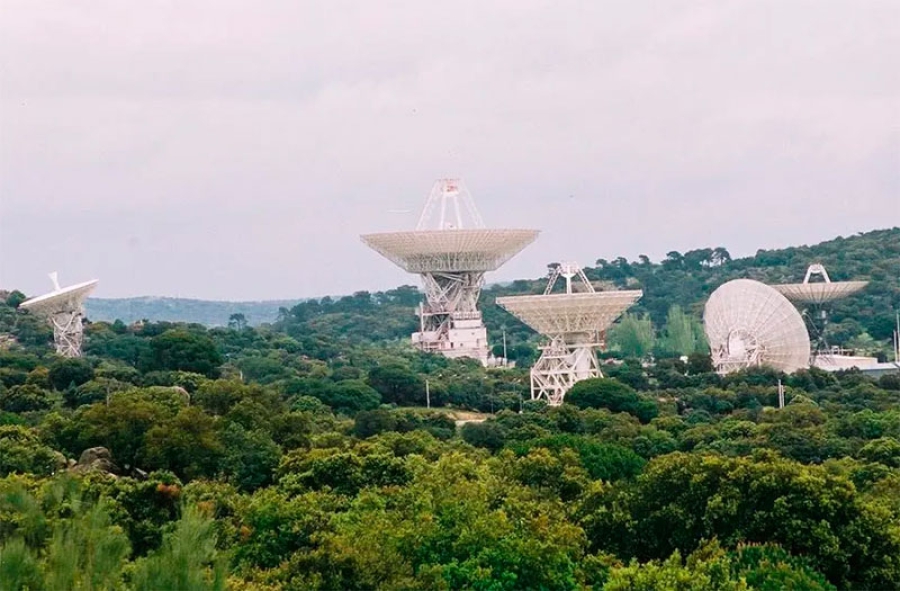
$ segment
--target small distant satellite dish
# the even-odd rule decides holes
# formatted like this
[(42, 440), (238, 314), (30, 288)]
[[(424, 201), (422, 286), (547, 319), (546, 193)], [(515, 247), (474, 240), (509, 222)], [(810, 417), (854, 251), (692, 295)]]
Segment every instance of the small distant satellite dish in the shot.
[[(844, 281), (832, 282), (824, 266), (817, 263), (809, 266), (804, 279), (802, 283), (773, 285), (773, 287), (793, 302), (804, 304), (823, 304), (852, 295), (860, 291), (868, 285), (868, 281)], [(814, 276), (819, 276), (822, 280), (818, 282), (811, 281)]]
[[(819, 263), (814, 263), (808, 267), (804, 280), (800, 283), (773, 285), (772, 287), (781, 293), (789, 300), (800, 307), (813, 341), (813, 356), (828, 355), (831, 348), (828, 342), (828, 309), (833, 301), (858, 293), (868, 285), (868, 281), (832, 281), (823, 265)], [(822, 281), (812, 281), (817, 275)]]
[(48, 320), (54, 330), (54, 337), (57, 353), (65, 357), (80, 357), (83, 332), (83, 302), (98, 284), (98, 279), (74, 285), (64, 288), (60, 287), (57, 272), (51, 272), (49, 276), (54, 286), (54, 291), (29, 299), (21, 303), (19, 307)]

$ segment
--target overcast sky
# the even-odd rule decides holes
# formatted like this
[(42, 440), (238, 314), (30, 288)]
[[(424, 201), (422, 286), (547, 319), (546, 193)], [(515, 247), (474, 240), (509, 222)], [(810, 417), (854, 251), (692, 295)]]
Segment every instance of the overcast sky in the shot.
[(450, 175), (464, 178), (488, 226), (541, 228), (540, 238), (488, 280), (539, 276), (549, 261), (648, 256), (658, 261), (667, 251), (724, 245), (734, 256), (900, 224), (900, 0), (596, 1), (241, 1), (3, 0), (0, 9), (0, 287), (34, 294), (50, 287), (46, 272), (57, 269), (64, 284), (100, 278), (97, 296), (165, 295), (229, 300), (291, 298), (382, 289), (416, 281), (361, 244), (359, 233), (412, 229), (434, 179)]

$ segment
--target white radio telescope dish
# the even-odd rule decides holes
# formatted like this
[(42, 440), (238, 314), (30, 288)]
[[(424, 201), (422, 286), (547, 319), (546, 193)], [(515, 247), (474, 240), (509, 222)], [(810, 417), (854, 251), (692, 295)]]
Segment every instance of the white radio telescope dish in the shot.
[(83, 337), (83, 302), (99, 283), (98, 279), (63, 288), (59, 285), (56, 271), (49, 274), (54, 286), (54, 291), (27, 300), (21, 303), (19, 307), (47, 320), (54, 329), (54, 340), (57, 353), (65, 357), (80, 357)]
[(739, 279), (725, 283), (713, 292), (706, 303), (703, 320), (706, 334), (710, 345), (713, 363), (719, 373), (723, 374), (751, 367), (768, 366), (787, 373), (809, 366), (810, 344), (804, 320), (791, 302), (775, 289), (762, 283), (746, 279)]
[(477, 304), (484, 282), (485, 273), (496, 270), (537, 238), (539, 231), (528, 229), (487, 229), (464, 183), (458, 179), (439, 179), (433, 186), (414, 231), (369, 234), (361, 236), (362, 242), (406, 271), (421, 275), (427, 302), (419, 308), (420, 330), (412, 335), (413, 344), (424, 351), (440, 353), (448, 357), (469, 357), (478, 359), (485, 365), (489, 364), (487, 333)]
[[(782, 284), (772, 286), (797, 306), (806, 323), (812, 343), (812, 364), (833, 367), (843, 353), (839, 350), (831, 348), (828, 341), (829, 311), (835, 301), (858, 293), (868, 285), (868, 281), (832, 281), (823, 265), (819, 263), (814, 263), (808, 267), (802, 283)], [(818, 276), (820, 281), (811, 280)]]
[[(867, 286), (868, 281), (844, 281), (832, 282), (823, 264), (816, 263), (809, 266), (803, 282), (799, 283), (774, 285), (773, 287), (790, 300), (799, 304), (823, 304), (855, 294)], [(815, 276), (821, 277), (822, 281), (816, 282), (810, 280)]]
[[(642, 290), (596, 292), (578, 263), (559, 264), (552, 273), (543, 295), (512, 296), (497, 298), (496, 303), (538, 332), (548, 337), (551, 341), (542, 348), (542, 355), (530, 371), (532, 399), (543, 399), (553, 406), (562, 404), (565, 394), (579, 380), (602, 376), (595, 350), (603, 344), (603, 334), (616, 319), (642, 296)], [(565, 293), (552, 293), (554, 285), (560, 278), (565, 279)]]

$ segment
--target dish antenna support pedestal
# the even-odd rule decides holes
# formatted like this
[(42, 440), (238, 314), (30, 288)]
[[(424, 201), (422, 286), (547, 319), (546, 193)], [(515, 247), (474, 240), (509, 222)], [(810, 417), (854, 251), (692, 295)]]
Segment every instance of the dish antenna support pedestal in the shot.
[(64, 357), (72, 358), (81, 357), (83, 340), (83, 309), (78, 309), (58, 312), (49, 317), (54, 333), (54, 342), (57, 353)]
[(576, 342), (572, 339), (567, 340), (564, 336), (557, 336), (541, 349), (542, 355), (530, 370), (531, 392), (531, 400), (544, 400), (551, 406), (558, 406), (563, 403), (565, 395), (577, 381), (586, 379), (603, 377), (595, 350), (602, 345), (599, 338), (586, 338), (581, 342)]

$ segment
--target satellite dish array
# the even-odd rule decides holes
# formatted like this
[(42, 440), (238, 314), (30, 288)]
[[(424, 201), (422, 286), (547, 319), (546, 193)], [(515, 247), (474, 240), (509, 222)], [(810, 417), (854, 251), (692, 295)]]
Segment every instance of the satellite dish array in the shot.
[[(528, 229), (487, 229), (464, 183), (458, 179), (440, 179), (434, 183), (415, 231), (369, 234), (361, 236), (363, 242), (408, 272), (419, 274), (423, 282), (426, 302), (419, 306), (420, 330), (412, 335), (414, 345), (424, 351), (440, 353), (448, 357), (469, 357), (478, 359), (486, 366), (507, 362), (490, 357), (486, 329), (477, 303), (483, 286), (485, 273), (495, 270), (536, 239), (540, 231)], [(577, 380), (601, 375), (595, 350), (601, 344), (603, 331), (642, 294), (638, 291), (596, 292), (577, 264), (565, 264), (556, 268), (544, 295), (499, 298), (498, 303), (549, 339), (540, 359), (532, 369), (532, 398), (542, 398), (553, 404), (560, 404), (567, 390)], [(551, 294), (553, 286), (560, 277), (566, 278), (566, 294)]]
[[(415, 231), (369, 234), (361, 236), (363, 242), (405, 270), (422, 276), (426, 302), (419, 305), (420, 330), (412, 335), (412, 342), (423, 351), (437, 352), (451, 358), (472, 357), (489, 366), (499, 362), (490, 356), (482, 315), (477, 306), (486, 273), (497, 269), (536, 239), (540, 231), (528, 229), (487, 229), (464, 183), (458, 179), (440, 179), (433, 184)], [(832, 282), (822, 264), (811, 264), (802, 283), (769, 286), (749, 279), (730, 280), (714, 291), (706, 303), (703, 318), (714, 366), (722, 374), (763, 364), (788, 373), (806, 367), (828, 351), (825, 338), (826, 304), (863, 290), (867, 281)], [(602, 376), (596, 354), (610, 325), (643, 295), (640, 290), (597, 292), (577, 263), (563, 263), (554, 268), (543, 295), (497, 297), (497, 304), (549, 339), (531, 372), (531, 397), (560, 405), (567, 391), (579, 380)], [(98, 284), (98, 279), (62, 288), (55, 272), (49, 274), (55, 290), (24, 301), (20, 307), (46, 319), (52, 325), (57, 353), (65, 357), (81, 357), (83, 336), (83, 302)], [(565, 293), (552, 293), (560, 277), (565, 281)], [(817, 343), (811, 350), (807, 324)], [(790, 302), (805, 306), (802, 316)], [(810, 281), (818, 275), (822, 282)]]

